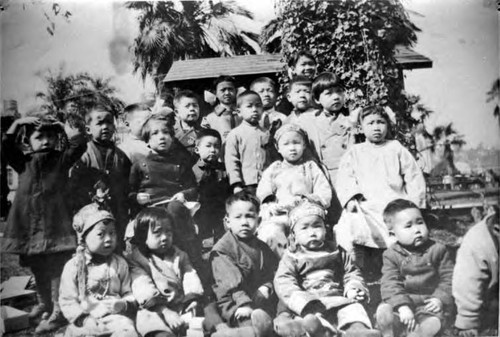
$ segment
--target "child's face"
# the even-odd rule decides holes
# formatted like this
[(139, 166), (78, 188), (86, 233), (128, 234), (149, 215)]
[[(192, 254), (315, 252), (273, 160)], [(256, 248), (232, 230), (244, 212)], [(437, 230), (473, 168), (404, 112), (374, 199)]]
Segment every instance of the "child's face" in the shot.
[(367, 140), (371, 143), (377, 144), (384, 142), (386, 138), (388, 129), (387, 121), (380, 115), (373, 114), (365, 117), (362, 121), (362, 129), (365, 135)]
[(292, 73), (295, 75), (300, 75), (305, 76), (311, 79), (315, 77), (316, 71), (316, 64), (315, 60), (312, 59), (305, 56), (301, 56), (298, 60), (296, 64), (292, 69)]
[(326, 234), (326, 230), (323, 219), (318, 216), (314, 215), (310, 215), (302, 218), (298, 220), (293, 229), (296, 243), (297, 244), (308, 250), (315, 250), (319, 249), (323, 246), (325, 239)]
[(236, 89), (234, 83), (225, 81), (218, 84), (216, 88), (216, 96), (218, 99), (220, 103), (227, 105), (231, 105), (235, 103), (236, 97)]
[(252, 88), (252, 90), (258, 93), (262, 101), (263, 107), (265, 110), (273, 108), (276, 102), (276, 93), (274, 88), (271, 83), (256, 83)]
[(115, 130), (114, 122), (113, 117), (111, 113), (106, 111), (92, 111), (90, 116), (90, 120), (87, 125), (87, 132), (91, 134), (93, 140), (100, 141), (111, 141)]
[(287, 98), (294, 107), (296, 109), (300, 111), (306, 111), (310, 107), (311, 97), (311, 87), (307, 85), (297, 84), (293, 84), (291, 88), (289, 93), (287, 94)]
[(278, 144), (278, 152), (282, 155), (283, 159), (290, 163), (294, 163), (301, 159), (305, 149), (305, 145), (303, 137), (298, 133), (294, 131), (284, 133), (279, 139)]
[(160, 154), (166, 154), (170, 149), (173, 143), (173, 139), (166, 121), (150, 121), (150, 135), (148, 143), (149, 147), (156, 152)]
[(260, 96), (254, 94), (243, 97), (239, 103), (238, 110), (241, 118), (250, 124), (255, 125), (259, 123), (263, 109), (262, 100), (261, 102)]
[(58, 138), (56, 132), (52, 131), (34, 131), (29, 138), (29, 143), (31, 147), (32, 151), (48, 150), (56, 148)]
[(195, 151), (199, 156), (201, 160), (208, 163), (213, 162), (218, 162), (221, 145), (220, 141), (218, 138), (211, 136), (206, 136), (199, 140), (199, 144), (196, 146)]
[(109, 220), (107, 220), (99, 223), (94, 226), (87, 234), (85, 238), (85, 243), (87, 248), (90, 253), (105, 256), (111, 255), (116, 247), (117, 240), (114, 222)]
[(186, 123), (191, 124), (196, 123), (199, 117), (200, 113), (200, 109), (197, 98), (181, 97), (175, 106), (177, 115), (180, 120)]
[(414, 208), (410, 208), (399, 212), (394, 215), (392, 221), (392, 229), (390, 233), (395, 236), (400, 245), (414, 247), (415, 248), (423, 245), (428, 239), (428, 230), (425, 222), (419, 209)]
[(259, 223), (259, 219), (257, 211), (255, 207), (251, 202), (238, 200), (231, 205), (225, 218), (225, 223), (227, 227), (231, 230), (234, 235), (241, 239), (246, 239), (252, 237)]
[(147, 110), (139, 110), (132, 112), (127, 118), (127, 125), (130, 130), (131, 134), (132, 134), (137, 137), (141, 137), (141, 134), (142, 128), (147, 118), (150, 116), (151, 112)]
[(167, 253), (170, 248), (172, 247), (173, 239), (172, 224), (166, 219), (162, 219), (159, 223), (149, 228), (147, 238), (145, 243), (149, 250), (154, 254), (159, 254), (159, 255)]
[(342, 89), (334, 87), (334, 88), (325, 89), (320, 95), (318, 100), (315, 101), (322, 106), (324, 110), (332, 113), (336, 113), (341, 110), (344, 105), (345, 101), (344, 97), (344, 93)]

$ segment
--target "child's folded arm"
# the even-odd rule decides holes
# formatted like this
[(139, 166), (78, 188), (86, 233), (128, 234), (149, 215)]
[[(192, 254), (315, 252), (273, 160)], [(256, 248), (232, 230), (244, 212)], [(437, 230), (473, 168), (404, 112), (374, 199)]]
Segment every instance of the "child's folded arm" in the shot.
[(221, 310), (221, 315), (226, 321), (230, 321), (233, 317), (234, 313), (239, 307), (246, 306), (252, 306), (253, 302), (250, 296), (241, 288), (243, 277), (239, 269), (232, 261), (229, 257), (213, 251), (210, 258), (214, 279), (214, 284), (213, 288), (217, 299), (218, 304)]
[(182, 281), (183, 285), (183, 290), (186, 297), (191, 297), (196, 298), (203, 295), (203, 286), (199, 277), (196, 271), (192, 266), (187, 253), (181, 251), (179, 252), (180, 258), (180, 267), (183, 279)]
[(81, 319), (85, 316), (88, 316), (88, 312), (85, 312), (80, 302), (77, 279), (77, 268), (76, 261), (74, 258), (67, 262), (61, 275), (59, 297), (59, 305), (64, 316), (70, 323), (74, 323), (77, 319)]
[(298, 278), (298, 272), (292, 258), (286, 252), (279, 264), (274, 280), (274, 288), (278, 297), (287, 307), (298, 315), (302, 315), (306, 309), (316, 305), (319, 306), (318, 302), (320, 302), (316, 296), (304, 290), (299, 283)]
[(336, 181), (335, 189), (340, 202), (343, 207), (345, 207), (349, 201), (358, 195), (362, 195), (362, 190), (358, 183), (356, 178), (356, 174), (354, 170), (355, 165), (354, 161), (354, 152), (352, 149), (345, 153), (342, 157), (340, 161)]
[(226, 140), (225, 151), (225, 164), (231, 186), (239, 183), (243, 183), (242, 174), (241, 175), (242, 165), (238, 147), (238, 139), (236, 133), (230, 132)]
[(390, 248), (383, 253), (383, 262), (381, 284), (381, 293), (383, 301), (392, 305), (396, 309), (401, 306), (405, 305), (414, 308), (414, 304), (404, 286), (404, 279), (400, 272), (400, 269), (398, 265), (391, 257), (392, 250)]
[(167, 302), (167, 299), (162, 297), (160, 293), (149, 274), (137, 261), (130, 259), (129, 262), (130, 267), (131, 283), (131, 287), (132, 293), (134, 297), (138, 303), (140, 307), (145, 308), (150, 308), (155, 306), (160, 302)]
[(438, 268), (440, 280), (438, 286), (434, 292), (431, 297), (438, 298), (442, 302), (444, 306), (449, 308), (453, 304), (452, 289), (452, 280), (453, 270), (454, 266), (447, 247), (443, 245), (439, 245), (436, 258), (439, 262), (439, 268)]
[(342, 258), (343, 263), (344, 261), (344, 280), (343, 278), (344, 286), (344, 297), (350, 289), (358, 289), (364, 292), (368, 296), (369, 292), (368, 288), (367, 288), (363, 278), (361, 272), (357, 266), (356, 266), (352, 260), (351, 255), (343, 250), (341, 250)]
[(256, 195), (259, 200), (263, 201), (270, 196), (276, 194), (276, 188), (274, 183), (273, 185), (273, 176), (275, 172), (276, 166), (279, 165), (279, 162), (275, 162), (265, 170), (262, 175), (261, 179), (258, 184), (256, 192)]
[(84, 134), (77, 134), (72, 137), (68, 139), (68, 148), (63, 151), (61, 158), (61, 162), (68, 170), (75, 163), (80, 159), (87, 149), (87, 143), (86, 138)]
[(124, 302), (125, 300), (126, 307), (124, 311), (128, 311), (136, 306), (136, 300), (133, 294), (131, 286), (131, 276), (129, 266), (125, 259), (121, 256), (115, 255), (118, 266), (117, 265), (118, 276), (121, 282), (121, 289), (120, 294)]

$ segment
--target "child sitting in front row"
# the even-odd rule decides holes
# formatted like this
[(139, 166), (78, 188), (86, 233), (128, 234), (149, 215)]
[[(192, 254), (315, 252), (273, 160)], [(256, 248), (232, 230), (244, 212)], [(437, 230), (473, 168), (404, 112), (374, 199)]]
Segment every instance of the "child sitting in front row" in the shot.
[(410, 201), (402, 199), (396, 199), (388, 204), (384, 211), (384, 220), (390, 230), (390, 234), (396, 238), (397, 242), (384, 252), (381, 285), (381, 290), (383, 303), (379, 305), (376, 316), (379, 327), (385, 337), (399, 336), (405, 327), (409, 336), (429, 337), (434, 336), (441, 330), (444, 312), (451, 309), (453, 302), (451, 291), (453, 265), (446, 246), (429, 239), (429, 234), (426, 224), (418, 207)]
[(135, 311), (135, 300), (131, 291), (129, 268), (125, 259), (114, 253), (117, 243), (117, 237), (115, 227), (115, 220), (112, 214), (105, 210), (100, 209), (97, 204), (89, 204), (81, 209), (74, 217), (73, 226), (77, 234), (79, 246), (75, 256), (66, 263), (61, 278), (59, 300), (62, 312), (67, 319), (71, 323), (67, 328), (65, 336), (69, 337), (111, 334), (112, 337), (138, 337), (134, 326), (134, 322), (129, 316)]
[[(359, 303), (368, 299), (368, 292), (360, 272), (352, 262), (348, 254), (336, 247), (334, 243), (325, 240), (326, 231), (324, 222), (325, 216), (324, 208), (319, 204), (304, 198), (302, 202), (290, 212), (291, 235), (289, 248), (281, 259), (274, 281), (276, 293), (287, 309), (295, 316), (303, 317), (298, 319), (311, 337), (329, 336), (337, 333), (337, 329), (344, 330), (347, 336), (379, 336), (379, 332), (371, 329), (371, 322), (363, 306)], [(276, 331), (282, 336), (288, 336), (287, 332), (290, 325), (296, 324), (296, 320), (276, 318)], [(288, 315), (291, 313), (283, 312), (279, 315)]]
[(304, 153), (306, 149), (306, 134), (300, 127), (294, 124), (287, 124), (278, 129), (275, 135), (278, 151), (284, 159), (281, 161), (276, 161), (267, 168), (264, 172), (258, 186), (256, 196), (264, 203), (267, 201), (272, 201), (284, 208), (294, 205), (295, 201), (304, 195), (313, 195), (320, 200), (323, 207), (329, 208), (332, 194), (331, 186), (323, 172), (313, 160), (305, 158)]
[(270, 136), (269, 131), (263, 129), (259, 124), (260, 119), (263, 109), (262, 101), (259, 95), (252, 91), (245, 91), (238, 96), (237, 100), (238, 114), (243, 120), (242, 124), (230, 132), (227, 137), (225, 151), (225, 163), (229, 178), (229, 181), (235, 193), (240, 191), (246, 189), (254, 193), (263, 171), (269, 163), (269, 154), (267, 148), (270, 141)]
[(164, 208), (154, 207), (149, 207), (140, 212), (136, 218), (134, 234), (131, 240), (133, 248), (127, 258), (131, 266), (132, 292), (140, 307), (136, 317), (137, 330), (142, 336), (151, 337), (173, 337), (185, 329), (187, 322), (179, 315), (191, 312), (197, 308), (199, 298), (203, 295), (203, 286), (186, 253), (182, 251), (173, 244), (173, 219)]
[(278, 263), (277, 258), (267, 245), (255, 237), (254, 233), (259, 221), (259, 201), (252, 195), (247, 192), (243, 191), (230, 196), (226, 202), (226, 212), (225, 224), (228, 229), (226, 233), (214, 246), (210, 255), (210, 260), (213, 272), (214, 280), (213, 288), (222, 317), (230, 326), (240, 327), (239, 334), (230, 331), (225, 335), (223, 331), (217, 332), (217, 336), (272, 336), (272, 320), (276, 306), (276, 301), (272, 281)]

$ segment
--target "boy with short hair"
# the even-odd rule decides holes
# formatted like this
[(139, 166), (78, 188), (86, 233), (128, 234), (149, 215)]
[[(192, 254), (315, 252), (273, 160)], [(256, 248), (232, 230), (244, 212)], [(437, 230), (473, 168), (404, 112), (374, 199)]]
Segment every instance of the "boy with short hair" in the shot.
[(289, 102), (293, 105), (293, 109), (290, 113), (284, 123), (291, 124), (296, 124), (300, 125), (300, 119), (305, 113), (313, 110), (311, 107), (311, 85), (312, 83), (310, 79), (304, 76), (296, 76), (290, 81), (288, 89), (287, 96)]
[(214, 236), (214, 242), (222, 236), (224, 232), (223, 220), (225, 212), (225, 200), (231, 193), (228, 179), (224, 164), (220, 162), (219, 157), (221, 149), (221, 136), (216, 130), (210, 129), (203, 129), (199, 131), (194, 150), (199, 157), (198, 161), (193, 167), (193, 172), (195, 176), (198, 187), (199, 201), (201, 206), (194, 218), (199, 227), (199, 234), (202, 239)]
[(87, 112), (85, 119), (87, 131), (92, 139), (88, 142), (87, 150), (80, 159), (75, 163), (70, 172), (70, 178), (75, 194), (73, 205), (74, 212), (91, 202), (91, 195), (97, 195), (102, 199), (108, 199), (108, 205), (116, 220), (116, 225), (119, 251), (123, 248), (123, 242), (125, 227), (128, 222), (128, 196), (129, 188), (128, 179), (131, 167), (131, 163), (126, 154), (115, 145), (113, 138), (116, 129), (113, 115), (106, 106), (98, 104)]
[[(226, 211), (225, 224), (228, 230), (212, 249), (210, 260), (215, 281), (213, 287), (222, 317), (229, 325), (237, 327), (245, 327), (248, 332), (238, 336), (273, 336), (272, 320), (276, 306), (276, 299), (273, 288), (273, 277), (278, 263), (278, 259), (266, 244), (255, 237), (254, 233), (259, 223), (259, 201), (252, 195), (247, 192), (243, 191), (230, 196), (226, 202)], [(229, 332), (226, 336), (235, 336)]]
[(453, 274), (452, 290), (457, 309), (455, 324), (457, 331), (455, 335), (462, 337), (476, 337), (480, 333), (484, 335), (498, 335), (499, 300), (499, 252), (500, 228), (498, 206), (492, 208), (483, 220), (472, 227), (464, 236), (456, 258), (456, 263)]
[(174, 127), (175, 138), (177, 138), (184, 147), (194, 156), (195, 146), (197, 135), (200, 130), (199, 124), (198, 122), (200, 114), (200, 109), (199, 100), (196, 94), (190, 90), (182, 90), (177, 93), (174, 98), (174, 104), (176, 117), (176, 121)]
[(207, 125), (203, 126), (217, 130), (221, 134), (223, 145), (226, 140), (226, 138), (230, 131), (240, 124), (241, 120), (238, 115), (236, 109), (236, 80), (230, 76), (222, 75), (214, 81), (214, 88), (218, 103), (215, 107), (213, 112), (207, 115), (206, 118)]
[(245, 91), (238, 96), (237, 105), (237, 110), (239, 115), (243, 120), (242, 124), (230, 132), (227, 138), (225, 150), (225, 161), (226, 167), (229, 177), (229, 181), (234, 192), (238, 192), (245, 188), (254, 192), (261, 177), (263, 171), (267, 166), (269, 158), (268, 152), (266, 148), (270, 141), (270, 137), (269, 132), (260, 127), (259, 123), (263, 108), (262, 102), (260, 96), (256, 93), (252, 91)]
[(378, 324), (384, 336), (399, 336), (400, 330), (405, 327), (409, 333), (408, 336), (435, 336), (442, 328), (444, 312), (449, 310), (452, 306), (451, 285), (453, 268), (453, 264), (446, 246), (429, 239), (429, 233), (425, 222), (419, 209), (413, 202), (402, 199), (396, 199), (387, 205), (383, 214), (384, 220), (388, 227), (390, 235), (394, 236), (397, 242), (384, 252), (381, 285), (382, 298), (384, 303), (380, 304), (376, 313)]
[(253, 81), (250, 86), (250, 90), (257, 92), (261, 98), (263, 105), (263, 112), (259, 124), (266, 130), (270, 130), (273, 125), (273, 129), (277, 129), (285, 121), (286, 117), (284, 114), (275, 110), (276, 96), (276, 85), (274, 81), (268, 77), (260, 77)]
[(141, 133), (142, 127), (147, 118), (151, 115), (151, 110), (149, 106), (143, 103), (136, 103), (124, 107), (125, 123), (129, 130), (129, 134), (125, 136), (124, 140), (118, 145), (119, 149), (123, 151), (128, 157), (132, 164), (142, 159), (149, 153), (149, 149), (141, 137)]

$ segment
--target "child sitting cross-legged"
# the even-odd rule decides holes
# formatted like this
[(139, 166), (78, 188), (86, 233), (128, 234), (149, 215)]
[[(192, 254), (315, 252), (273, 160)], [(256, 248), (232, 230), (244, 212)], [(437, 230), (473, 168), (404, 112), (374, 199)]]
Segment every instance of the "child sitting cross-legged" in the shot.
[(361, 302), (368, 299), (368, 292), (360, 272), (352, 262), (349, 255), (339, 249), (331, 242), (325, 240), (326, 231), (324, 222), (325, 216), (324, 208), (319, 204), (305, 198), (289, 214), (291, 226), (290, 246), (282, 258), (275, 276), (274, 283), (277, 295), (288, 311), (282, 311), (275, 321), (275, 329), (280, 336), (290, 336), (298, 322), (302, 324), (303, 328), (311, 337), (328, 336), (337, 335), (339, 329), (345, 331), (345, 336), (380, 336), (378, 331), (371, 329), (371, 322)]
[(430, 239), (426, 224), (418, 207), (410, 201), (402, 199), (396, 199), (388, 204), (384, 211), (384, 220), (389, 228), (390, 234), (396, 238), (397, 242), (384, 252), (381, 285), (381, 290), (383, 303), (379, 305), (376, 316), (378, 324), (384, 336), (399, 336), (405, 329), (409, 336), (434, 336), (441, 330), (444, 312), (450, 309), (453, 303), (451, 285), (452, 281), (453, 265), (446, 247)]
[(238, 327), (237, 331), (224, 330), (217, 332), (211, 336), (250, 336), (272, 336), (272, 320), (276, 306), (276, 298), (274, 294), (272, 281), (278, 262), (277, 258), (267, 245), (255, 237), (254, 233), (259, 221), (259, 201), (248, 192), (242, 191), (230, 196), (226, 202), (226, 211), (225, 224), (228, 229), (226, 233), (213, 247), (210, 258), (214, 279), (213, 289), (217, 299), (217, 303), (223, 319), (232, 327)]
[(192, 313), (198, 305), (198, 301), (203, 294), (203, 287), (197, 273), (193, 268), (187, 254), (175, 246), (173, 242), (173, 218), (164, 208), (150, 207), (141, 211), (136, 218), (134, 235), (131, 240), (133, 247), (127, 257), (131, 267), (132, 291), (140, 306), (136, 319), (137, 329), (142, 336), (149, 337), (172, 337), (185, 330), (190, 320), (181, 318), (182, 313)]
[(117, 243), (117, 239), (114, 216), (96, 204), (89, 204), (81, 209), (74, 217), (73, 226), (77, 234), (79, 246), (75, 256), (66, 263), (61, 278), (59, 301), (62, 312), (71, 324), (67, 327), (65, 336), (69, 337), (84, 336), (99, 336), (104, 335), (134, 337), (138, 336), (132, 319), (127, 316), (135, 310), (135, 300), (131, 291), (129, 268), (125, 259), (114, 253)]

